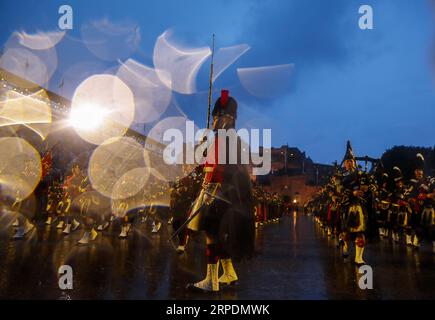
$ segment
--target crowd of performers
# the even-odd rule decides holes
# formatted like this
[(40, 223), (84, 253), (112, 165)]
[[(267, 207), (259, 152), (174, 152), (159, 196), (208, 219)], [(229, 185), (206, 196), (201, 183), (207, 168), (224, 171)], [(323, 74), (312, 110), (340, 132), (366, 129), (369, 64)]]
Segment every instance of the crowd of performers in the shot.
[(408, 181), (404, 179), (401, 169), (395, 165), (389, 173), (380, 166), (370, 172), (364, 171), (356, 166), (356, 160), (349, 141), (348, 143), (342, 169), (337, 169), (328, 182), (304, 207), (307, 213), (312, 213), (316, 221), (321, 227), (326, 229), (328, 236), (335, 237), (338, 247), (342, 247), (344, 259), (349, 257), (349, 247), (352, 240), (355, 244), (355, 256), (354, 260), (357, 265), (365, 264), (363, 256), (366, 239), (370, 240), (375, 238), (390, 239), (396, 244), (402, 243), (416, 249), (420, 247), (422, 241), (429, 241), (435, 255), (435, 215), (434, 211), (435, 189), (435, 179), (424, 175), (425, 160), (422, 154), (416, 154), (414, 164), (414, 177)]
[[(186, 220), (186, 213), (188, 213), (192, 204), (195, 200), (201, 189), (201, 185), (203, 180), (203, 167), (197, 166), (190, 174), (183, 178), (176, 181), (171, 188), (171, 200), (170, 209), (174, 230), (179, 229)], [(256, 229), (264, 225), (277, 222), (286, 214), (290, 212), (291, 208), (288, 201), (279, 194), (267, 192), (262, 186), (253, 184), (252, 191), (255, 219), (255, 227)], [(177, 233), (178, 241), (177, 253), (181, 253), (185, 252), (187, 242), (189, 237), (187, 228), (184, 232)]]
[(287, 199), (286, 199), (279, 194), (275, 192), (274, 193), (268, 192), (260, 185), (253, 186), (253, 193), (255, 209), (256, 224), (256, 228), (268, 223), (277, 222), (286, 214), (290, 212), (291, 206)]
[[(40, 185), (35, 191), (39, 203), (45, 217), (45, 225), (61, 230), (63, 234), (67, 235), (83, 227), (87, 226), (82, 238), (78, 242), (85, 245), (90, 241), (95, 240), (99, 232), (106, 230), (119, 214), (98, 215), (93, 218), (88, 216), (89, 204), (99, 200), (94, 197), (83, 197), (78, 201), (79, 208), (73, 206), (73, 199), (77, 199), (81, 195), (92, 190), (86, 171), (77, 163), (72, 165), (71, 171), (62, 176), (61, 170), (54, 168), (51, 163), (51, 156), (49, 152), (43, 160), (43, 177)], [(204, 175), (202, 166), (197, 166), (192, 172), (169, 186), (170, 199), (169, 214), (166, 223), (176, 230), (186, 221), (189, 210), (200, 191)], [(255, 227), (278, 221), (290, 208), (288, 203), (277, 193), (269, 193), (260, 185), (254, 185), (252, 189), (255, 215)], [(128, 202), (121, 202), (118, 208), (126, 213), (122, 220), (119, 238), (127, 238), (135, 219), (143, 223), (150, 221), (152, 225), (151, 233), (158, 234), (164, 220), (157, 213), (158, 207), (151, 205), (137, 210), (129, 211)], [(12, 224), (15, 231), (13, 239), (23, 239), (35, 226), (35, 221), (38, 217), (27, 214), (26, 201), (14, 201), (11, 207), (12, 211), (19, 214)], [(180, 232), (178, 236), (179, 242), (177, 252), (184, 253), (187, 240), (187, 232)], [(159, 192), (168, 192), (164, 189)]]
[[(223, 286), (236, 284), (238, 277), (233, 265), (233, 260), (238, 261), (252, 257), (254, 252), (255, 227), (265, 223), (278, 221), (285, 210), (284, 202), (278, 194), (269, 194), (259, 186), (253, 187), (246, 164), (229, 164), (228, 158), (222, 165), (219, 159), (217, 129), (234, 129), (237, 116), (237, 103), (234, 98), (230, 97), (227, 90), (222, 90), (221, 96), (217, 99), (212, 113), (213, 119), (212, 127), (215, 137), (211, 150), (216, 150), (211, 154), (207, 154), (205, 163), (194, 168), (190, 173), (174, 182), (158, 183), (142, 195), (145, 206), (135, 206), (134, 210), (130, 210), (128, 202), (119, 201), (116, 205), (117, 212), (113, 212), (113, 206), (103, 204), (104, 197), (92, 188), (85, 166), (74, 163), (66, 174), (54, 167), (51, 153), (47, 152), (42, 158), (43, 171), (41, 181), (35, 190), (33, 199), (36, 199), (36, 210), (31, 208), (30, 200), (16, 201), (8, 205), (2, 200), (2, 211), (15, 212), (18, 218), (13, 222), (14, 239), (23, 239), (43, 221), (48, 228), (55, 228), (65, 235), (75, 232), (82, 232), (79, 244), (85, 245), (94, 240), (114, 222), (121, 224), (119, 238), (127, 238), (136, 222), (152, 222), (152, 233), (158, 233), (163, 223), (172, 225), (171, 241), (178, 253), (187, 253), (186, 248), (190, 237), (195, 237), (200, 233), (205, 234), (207, 269), (205, 279), (188, 285), (188, 289), (206, 292), (217, 292)], [(165, 192), (169, 196), (169, 209), (165, 218), (157, 213), (161, 208), (158, 201)], [(241, 154), (241, 142), (238, 138), (237, 152)], [(222, 275), (218, 277), (220, 265), (223, 271)]]
[[(118, 201), (115, 213), (109, 205), (104, 206), (101, 202), (104, 197), (94, 191), (85, 170), (76, 163), (72, 165), (71, 172), (62, 175), (61, 170), (51, 165), (51, 154), (43, 158), (43, 178), (34, 192), (35, 196), (21, 201), (18, 199), (8, 206), (8, 201), (4, 199), (2, 210), (12, 213), (16, 213), (17, 218), (13, 221), (12, 226), (16, 230), (13, 235), (13, 239), (22, 239), (35, 228), (39, 219), (44, 218), (44, 225), (61, 230), (63, 235), (67, 235), (80, 229), (84, 230), (78, 244), (87, 244), (97, 238), (99, 232), (106, 230), (115, 219), (121, 220), (121, 230), (118, 238), (127, 238), (133, 224), (134, 220), (138, 219), (143, 223), (149, 219), (152, 223), (152, 233), (158, 233), (162, 224), (161, 220), (157, 216), (157, 207), (153, 203), (153, 198), (157, 198), (159, 194), (165, 192), (163, 185), (153, 187), (153, 193), (141, 195), (144, 199), (143, 203), (149, 203), (149, 205), (129, 210), (129, 201)], [(166, 222), (171, 225), (172, 218)]]

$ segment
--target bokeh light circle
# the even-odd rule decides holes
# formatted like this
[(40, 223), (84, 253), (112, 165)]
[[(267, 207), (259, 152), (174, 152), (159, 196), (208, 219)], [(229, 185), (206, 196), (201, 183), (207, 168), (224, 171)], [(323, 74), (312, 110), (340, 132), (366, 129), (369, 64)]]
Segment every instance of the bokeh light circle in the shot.
[(169, 182), (156, 170), (152, 168), (142, 168), (142, 170), (148, 171), (147, 181), (141, 190), (132, 197), (121, 199), (112, 199), (112, 213), (119, 217), (124, 217), (128, 212), (132, 212), (133, 210), (152, 206), (169, 206), (170, 197), (169, 190)]
[(142, 167), (140, 168), (135, 168), (126, 172), (121, 176), (115, 184), (113, 188), (112, 195), (111, 199), (124, 199), (132, 197), (136, 195), (144, 186), (146, 184), (150, 174), (150, 167)]
[(12, 48), (6, 50), (4, 54), (0, 58), (0, 67), (17, 76), (29, 81), (22, 84), (24, 88), (34, 88), (38, 86), (44, 86), (48, 81), (50, 77), (47, 67), (41, 59), (37, 55), (33, 54), (30, 50), (22, 48)]
[(132, 59), (129, 59), (119, 67), (116, 75), (130, 87), (134, 95), (135, 101), (135, 123), (147, 123), (155, 121), (165, 112), (171, 102), (172, 92), (168, 87), (161, 82), (155, 70), (144, 65)]
[(16, 32), (16, 34), (19, 39), (19, 43), (24, 46), (31, 49), (36, 50), (46, 50), (51, 48), (55, 46), (62, 40), (66, 33), (65, 31), (38, 32), (34, 34), (29, 34), (23, 31), (24, 32)]
[(73, 199), (71, 206), (71, 210), (74, 217), (82, 222), (86, 222), (86, 218), (90, 218), (97, 219), (106, 217), (111, 214), (111, 203), (109, 198), (105, 197), (96, 191), (85, 191), (87, 192), (82, 193)]
[(245, 90), (254, 96), (266, 98), (269, 97), (274, 97), (288, 93), (291, 87), (294, 68), (294, 64), (285, 64), (281, 65), (277, 65), (260, 67), (244, 68), (238, 68), (237, 73), (240, 81)]
[(170, 197), (169, 196), (169, 187), (170, 187), (168, 179), (158, 171), (153, 168), (150, 168), (150, 175), (146, 184), (144, 187), (145, 201), (144, 201), (146, 205), (163, 206), (169, 206)]
[(126, 84), (116, 76), (104, 74), (90, 76), (80, 84), (75, 91), (72, 101), (70, 117), (70, 122), (79, 136), (88, 142), (98, 145), (110, 138), (123, 136), (130, 126), (134, 119), (134, 97), (132, 92)]
[(113, 61), (126, 59), (128, 57), (138, 48), (141, 39), (140, 30), (136, 24), (127, 22), (123, 23), (113, 22), (106, 18), (104, 19), (98, 20), (83, 24), (81, 31), (82, 38), (85, 45), (96, 57), (105, 61)]
[[(154, 151), (150, 150), (146, 153), (149, 157), (150, 166), (160, 174), (165, 179), (169, 181), (174, 181), (186, 175), (183, 169), (186, 159), (187, 152), (192, 152), (194, 148), (194, 135), (190, 136), (188, 127), (190, 124), (193, 133), (196, 133), (198, 129), (192, 122), (188, 124), (189, 119), (184, 117), (177, 116), (175, 117), (168, 117), (163, 119), (154, 125), (154, 127), (148, 132), (146, 140), (146, 146), (154, 146)], [(178, 152), (175, 147), (176, 142), (172, 137), (170, 141), (165, 141), (164, 137), (167, 130), (175, 130), (181, 133), (183, 141), (178, 141), (182, 144), (178, 146)], [(174, 149), (172, 153), (163, 151), (168, 147), (168, 150)], [(172, 164), (175, 157), (176, 163)]]
[(191, 94), (196, 92), (196, 80), (199, 70), (206, 60), (211, 54), (211, 50), (209, 47), (195, 48), (189, 48), (181, 46), (170, 40), (172, 32), (168, 30), (158, 37), (155, 44), (153, 54), (153, 61), (157, 74), (162, 82), (169, 88), (179, 93), (186, 94)]
[(132, 179), (132, 173), (138, 173), (135, 171), (128, 173), (133, 169), (146, 167), (145, 159), (143, 155), (143, 149), (141, 145), (132, 138), (124, 137), (119, 138), (113, 138), (108, 140), (96, 148), (92, 154), (89, 162), (88, 175), (93, 188), (108, 198), (114, 198), (116, 199), (138, 193), (146, 181), (146, 176), (139, 179)]
[(0, 185), (2, 197), (18, 200), (22, 200), (30, 196), (40, 181), (42, 170), (40, 155), (36, 149), (26, 141), (24, 139), (13, 137), (0, 138)]
[(5, 78), (13, 77), (18, 76), (28, 81), (21, 83), (20, 87), (29, 88), (43, 87), (47, 86), (49, 81), (58, 67), (58, 57), (56, 47), (49, 47), (43, 50), (42, 49), (34, 50), (25, 45), (29, 43), (23, 42), (23, 36), (15, 31), (9, 38), (5, 44), (3, 53), (0, 58), (0, 67), (12, 74), (13, 75), (5, 75)]

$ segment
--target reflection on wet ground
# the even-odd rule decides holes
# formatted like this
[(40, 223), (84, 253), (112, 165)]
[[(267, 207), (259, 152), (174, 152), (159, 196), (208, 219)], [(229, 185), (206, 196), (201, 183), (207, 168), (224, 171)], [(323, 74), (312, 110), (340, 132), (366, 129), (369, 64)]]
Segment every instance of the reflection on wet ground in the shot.
[[(0, 298), (7, 299), (207, 299), (435, 299), (435, 258), (428, 245), (417, 252), (402, 246), (395, 246), (389, 241), (372, 242), (367, 245), (365, 259), (373, 268), (373, 290), (361, 290), (358, 285), (358, 269), (351, 263), (344, 263), (332, 239), (328, 239), (309, 217), (301, 216), (296, 218), (292, 215), (277, 223), (266, 225), (257, 230), (257, 256), (251, 260), (236, 264), (240, 279), (237, 287), (225, 289), (220, 294), (206, 295), (186, 292), (185, 285), (189, 282), (201, 279), (205, 271), (204, 246), (201, 238), (191, 241), (186, 254), (178, 255), (171, 244), (167, 242), (168, 234), (173, 231), (171, 226), (163, 226), (159, 235), (152, 235), (147, 224), (137, 224), (128, 239), (118, 239), (119, 225), (114, 224), (109, 230), (103, 232), (92, 244), (85, 246), (76, 245), (81, 233), (77, 232), (65, 237), (60, 231), (40, 224), (30, 239), (18, 241), (9, 240), (11, 230), (3, 230), (0, 234)], [(65, 263), (73, 268), (73, 290), (61, 290), (58, 286), (58, 268)]]

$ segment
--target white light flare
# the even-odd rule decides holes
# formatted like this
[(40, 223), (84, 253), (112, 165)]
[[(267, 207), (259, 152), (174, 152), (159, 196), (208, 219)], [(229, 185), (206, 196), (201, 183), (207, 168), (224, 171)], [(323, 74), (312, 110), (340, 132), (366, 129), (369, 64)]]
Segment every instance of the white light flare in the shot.
[(80, 137), (90, 143), (98, 145), (103, 144), (107, 139), (124, 136), (134, 119), (135, 111), (134, 97), (130, 88), (121, 80), (116, 76), (105, 74), (98, 74), (90, 77), (83, 81), (76, 89), (72, 100), (71, 113), (71, 122), (75, 130)]
[(110, 111), (101, 107), (97, 105), (88, 104), (81, 107), (79, 107), (71, 111), (69, 122), (73, 127), (82, 130), (88, 131), (98, 129), (104, 121), (105, 117), (111, 113)]

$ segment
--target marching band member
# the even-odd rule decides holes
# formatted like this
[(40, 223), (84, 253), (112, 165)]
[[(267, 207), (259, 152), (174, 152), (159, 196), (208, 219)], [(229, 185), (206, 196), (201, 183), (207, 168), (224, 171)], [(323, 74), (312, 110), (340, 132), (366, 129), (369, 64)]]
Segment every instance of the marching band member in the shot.
[(72, 171), (71, 175), (67, 177), (64, 183), (64, 197), (62, 209), (63, 213), (63, 218), (57, 226), (58, 229), (62, 229), (65, 226), (63, 233), (68, 234), (72, 231), (77, 230), (80, 224), (76, 219), (71, 216), (72, 212), (70, 211), (72, 202), (76, 197), (80, 195), (83, 191), (80, 187), (85, 177), (80, 169), (80, 167), (77, 163), (72, 166)]
[(406, 187), (404, 184), (402, 172), (399, 167), (395, 166), (393, 169), (393, 174), (394, 187), (391, 198), (392, 202), (391, 206), (392, 206), (390, 218), (390, 221), (392, 229), (392, 236), (393, 242), (397, 243), (400, 242), (400, 233), (403, 231), (407, 224), (408, 218), (408, 211), (409, 207), (406, 201)]
[[(21, 190), (17, 189), (16, 192), (15, 200), (12, 205), (12, 211), (16, 212), (17, 216), (16, 231), (12, 239), (24, 239), (25, 235), (35, 228), (35, 225), (31, 222), (31, 218), (33, 218), (32, 202), (30, 198), (22, 198)], [(35, 173), (32, 169), (32, 160), (25, 160), (22, 174), (26, 177), (30, 177), (31, 176), (35, 177)]]
[(362, 192), (360, 189), (360, 178), (361, 174), (356, 167), (356, 162), (350, 142), (348, 140), (346, 152), (343, 162), (344, 166), (344, 171), (342, 175), (343, 198), (342, 205), (342, 217), (344, 234), (343, 239), (344, 243), (343, 248), (343, 254), (344, 258), (348, 258), (349, 241), (355, 241), (355, 258), (354, 260), (357, 265), (361, 265), (365, 264), (363, 256), (365, 241), (364, 233), (366, 229), (366, 219), (362, 204)]
[(78, 200), (79, 204), (79, 209), (78, 216), (83, 226), (84, 232), (82, 238), (77, 242), (83, 245), (87, 244), (91, 241), (93, 241), (97, 238), (98, 234), (96, 230), (96, 223), (105, 212), (100, 212), (101, 208), (99, 208), (102, 197), (96, 193), (92, 192), (92, 188), (87, 176), (82, 173), (82, 179), (79, 188), (80, 195)]
[(63, 190), (61, 178), (61, 174), (55, 172), (53, 175), (51, 184), (48, 189), (48, 199), (46, 209), (48, 215), (45, 224), (50, 226), (57, 220), (58, 216), (59, 209), (63, 196)]
[(384, 238), (388, 238), (388, 231), (389, 229), (388, 224), (390, 213), (390, 201), (391, 193), (388, 187), (389, 177), (387, 173), (383, 173), (380, 180), (380, 183), (377, 194), (377, 202), (376, 206), (377, 210), (377, 220), (379, 228), (379, 235)]
[(434, 253), (435, 252), (434, 231), (435, 224), (434, 209), (434, 187), (433, 180), (429, 177), (425, 177), (424, 172), (425, 159), (422, 154), (418, 153), (416, 156), (415, 163), (414, 177), (410, 182), (409, 195), (412, 208), (412, 213), (410, 221), (410, 227), (408, 233), (409, 238), (413, 237), (412, 244), (415, 248), (419, 248), (423, 233), (432, 241)]

